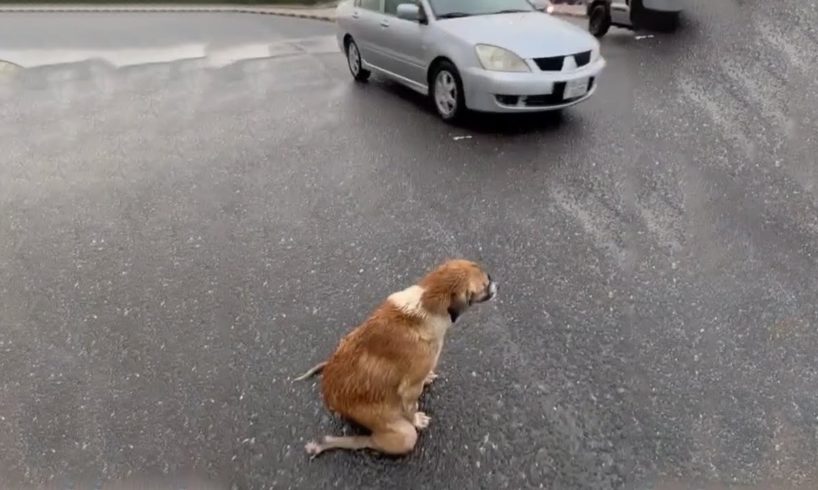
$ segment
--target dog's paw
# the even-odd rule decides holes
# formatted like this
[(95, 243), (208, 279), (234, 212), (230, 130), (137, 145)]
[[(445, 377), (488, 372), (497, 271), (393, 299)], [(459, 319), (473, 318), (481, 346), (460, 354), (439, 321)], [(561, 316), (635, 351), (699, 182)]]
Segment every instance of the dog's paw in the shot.
[(432, 419), (423, 412), (417, 412), (414, 414), (414, 418), (413, 425), (418, 429), (424, 429), (428, 427)]
[(322, 445), (314, 441), (309, 441), (305, 446), (305, 451), (313, 458), (319, 455), (324, 449)]
[(433, 372), (430, 372), (426, 377), (424, 381), (424, 385), (428, 385), (434, 382), (439, 376), (439, 375)]

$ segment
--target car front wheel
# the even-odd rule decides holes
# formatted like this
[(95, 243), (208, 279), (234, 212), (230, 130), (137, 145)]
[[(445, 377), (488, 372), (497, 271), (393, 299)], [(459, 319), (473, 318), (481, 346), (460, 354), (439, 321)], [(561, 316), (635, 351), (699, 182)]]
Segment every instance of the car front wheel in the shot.
[(601, 38), (609, 31), (611, 24), (611, 20), (610, 13), (607, 6), (603, 4), (597, 4), (590, 9), (589, 16), (589, 31), (594, 37)]
[(430, 92), (431, 99), (439, 116), (445, 121), (455, 121), (461, 118), (466, 111), (465, 102), (463, 91), (463, 85), (458, 71), (454, 65), (447, 61), (443, 61), (436, 66), (430, 78), (431, 83)]
[(362, 60), (359, 49), (354, 40), (350, 39), (347, 43), (346, 48), (347, 59), (350, 72), (355, 80), (359, 82), (364, 82), (368, 80), (371, 74), (369, 71), (363, 68)]
[(679, 19), (679, 12), (666, 12), (649, 10), (644, 7), (642, 0), (633, 0), (631, 8), (631, 20), (634, 28), (662, 32), (672, 32), (678, 27)]
[(648, 20), (643, 22), (645, 28), (659, 32), (666, 33), (674, 32), (678, 27), (680, 19), (679, 13), (675, 12), (656, 12)]

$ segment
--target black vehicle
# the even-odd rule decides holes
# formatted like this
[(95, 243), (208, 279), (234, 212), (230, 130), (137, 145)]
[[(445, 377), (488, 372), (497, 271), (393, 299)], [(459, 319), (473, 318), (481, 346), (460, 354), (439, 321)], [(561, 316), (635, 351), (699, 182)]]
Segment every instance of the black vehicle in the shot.
[(634, 30), (643, 29), (661, 31), (672, 31), (677, 27), (680, 14), (683, 8), (684, 0), (586, 0), (587, 13), (589, 20), (589, 31), (595, 36), (599, 38), (605, 35), (611, 26), (623, 27)]

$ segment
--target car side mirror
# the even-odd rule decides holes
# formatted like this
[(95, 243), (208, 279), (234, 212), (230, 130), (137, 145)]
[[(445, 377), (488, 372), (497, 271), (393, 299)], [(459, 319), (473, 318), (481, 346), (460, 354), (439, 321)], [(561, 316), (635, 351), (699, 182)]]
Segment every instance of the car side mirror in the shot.
[(536, 10), (548, 13), (552, 13), (553, 9), (553, 6), (550, 0), (529, 0), (529, 2), (535, 10)]
[(410, 3), (405, 3), (397, 5), (397, 17), (401, 19), (410, 21), (415, 22), (423, 22), (424, 17), (421, 13), (420, 8), (418, 5)]

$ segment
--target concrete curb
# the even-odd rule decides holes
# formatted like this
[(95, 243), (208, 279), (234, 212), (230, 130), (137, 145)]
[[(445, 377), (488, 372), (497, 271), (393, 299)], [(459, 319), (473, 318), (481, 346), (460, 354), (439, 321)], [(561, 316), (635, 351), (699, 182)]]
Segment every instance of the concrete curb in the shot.
[[(34, 6), (24, 5), (0, 5), (0, 13), (164, 13), (234, 13), (268, 15), (314, 20), (328, 22), (335, 22), (335, 15), (316, 11), (318, 10), (327, 11), (326, 7), (313, 8), (309, 7), (297, 8), (224, 6), (176, 6), (172, 5), (112, 6), (71, 5), (67, 6), (49, 5)], [(556, 7), (555, 15), (575, 17), (585, 17), (584, 13), (580, 9)]]
[(147, 5), (141, 6), (85, 6), (81, 5), (67, 6), (14, 6), (2, 5), (0, 9), (0, 13), (234, 13), (268, 15), (306, 19), (330, 22), (334, 22), (334, 16), (313, 12), (308, 8), (304, 8), (301, 13), (298, 9), (259, 8), (236, 6), (152, 6)]

